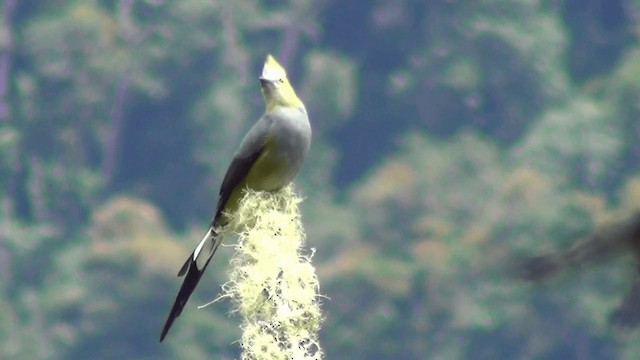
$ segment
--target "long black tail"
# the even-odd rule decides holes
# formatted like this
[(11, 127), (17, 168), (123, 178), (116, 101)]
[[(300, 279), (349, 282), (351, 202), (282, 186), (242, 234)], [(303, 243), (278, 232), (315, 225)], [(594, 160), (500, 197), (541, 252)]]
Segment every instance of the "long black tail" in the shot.
[(178, 274), (178, 276), (184, 275), (186, 270), (186, 275), (183, 283), (177, 295), (173, 305), (160, 335), (160, 342), (162, 342), (175, 320), (181, 313), (184, 307), (197, 285), (201, 278), (203, 273), (208, 265), (208, 261), (202, 269), (198, 270), (192, 255), (190, 257), (182, 268)]

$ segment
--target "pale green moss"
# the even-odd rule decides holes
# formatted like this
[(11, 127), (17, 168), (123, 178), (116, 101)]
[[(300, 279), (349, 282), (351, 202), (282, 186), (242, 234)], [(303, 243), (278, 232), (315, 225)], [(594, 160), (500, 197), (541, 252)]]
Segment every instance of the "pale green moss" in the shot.
[(293, 191), (291, 185), (278, 192), (247, 192), (230, 227), (238, 231), (239, 237), (236, 253), (231, 262), (230, 281), (224, 286), (225, 296), (232, 298), (237, 305), (237, 310), (243, 317), (241, 345), (243, 349), (242, 359), (321, 359), (323, 355), (319, 345), (317, 334), (320, 328), (321, 316), (318, 300), (319, 283), (309, 257), (301, 253), (305, 237), (298, 207), (301, 200)]

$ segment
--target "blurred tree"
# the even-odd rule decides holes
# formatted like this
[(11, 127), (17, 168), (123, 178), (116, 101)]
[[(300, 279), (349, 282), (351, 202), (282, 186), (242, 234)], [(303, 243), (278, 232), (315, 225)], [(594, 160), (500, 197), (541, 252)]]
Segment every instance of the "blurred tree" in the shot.
[[(613, 334), (607, 331), (608, 311), (624, 296), (627, 276), (616, 267), (603, 269), (591, 276), (538, 296), (521, 284), (514, 281), (508, 267), (511, 259), (546, 248), (561, 246), (573, 237), (585, 234), (607, 209), (606, 201), (601, 197), (570, 189), (549, 169), (538, 170), (499, 152), (496, 147), (476, 135), (462, 134), (445, 143), (426, 136), (414, 135), (407, 138), (400, 153), (387, 161), (353, 191), (353, 208), (356, 213), (366, 214), (359, 228), (359, 242), (344, 246), (342, 254), (319, 271), (329, 298), (327, 328), (342, 330), (325, 334), (325, 343), (336, 344), (327, 350), (329, 357), (346, 352), (357, 358), (418, 358), (422, 356), (487, 359), (532, 356), (548, 358), (578, 358), (584, 352), (606, 357), (614, 356)], [(567, 348), (564, 343), (579, 340), (582, 344), (577, 348)], [(610, 279), (603, 293), (594, 293), (596, 287), (602, 291), (604, 278)]]
[[(337, 174), (339, 183), (351, 181), (391, 147), (395, 138), (405, 131), (421, 127), (440, 135), (452, 135), (461, 128), (474, 128), (505, 142), (512, 142), (522, 135), (532, 120), (544, 109), (569, 97), (569, 86), (563, 63), (563, 53), (566, 40), (560, 16), (554, 8), (536, 0), (458, 2), (401, 0), (369, 2), (365, 7), (360, 3), (347, 6), (334, 2), (327, 10), (327, 36), (330, 42), (359, 61), (362, 76), (359, 84), (360, 98), (364, 100), (353, 116), (358, 120), (349, 123), (337, 134), (342, 143), (351, 146), (342, 149), (346, 156)], [(367, 137), (352, 146), (350, 140), (361, 133), (368, 133)], [(369, 144), (376, 144), (371, 150)]]
[[(297, 185), (306, 197), (303, 218), (327, 296), (323, 344), (330, 358), (630, 358), (637, 356), (640, 333), (621, 334), (610, 331), (606, 319), (630, 285), (620, 258), (610, 266), (596, 267), (566, 283), (530, 287), (511, 281), (504, 266), (520, 256), (554, 251), (570, 246), (569, 240), (585, 235), (615, 209), (630, 211), (638, 202), (627, 189), (640, 161), (640, 53), (638, 39), (639, 0), (320, 1), (122, 0), (3, 0), (0, 17), (0, 302), (5, 310), (0, 317), (0, 358), (185, 358), (237, 358), (235, 322), (222, 314), (229, 306), (189, 312), (170, 342), (159, 348), (155, 341), (172, 292), (170, 278), (201, 233), (215, 200), (222, 169), (262, 107), (256, 79), (259, 60), (271, 52), (283, 60), (309, 108), (315, 142)], [(215, 261), (212, 283), (224, 283), (226, 262)], [(203, 303), (217, 291), (197, 295)]]
[(39, 303), (46, 315), (46, 322), (51, 325), (50, 336), (60, 358), (78, 359), (85, 358), (101, 359), (128, 358), (174, 358), (188, 347), (193, 347), (195, 352), (202, 351), (209, 354), (233, 354), (232, 342), (239, 336), (237, 326), (211, 308), (198, 311), (200, 320), (193, 319), (193, 311), (187, 311), (185, 325), (190, 324), (188, 332), (197, 331), (198, 336), (186, 335), (183, 327), (179, 327), (174, 340), (167, 346), (160, 346), (157, 340), (164, 314), (169, 306), (171, 298), (167, 297), (174, 283), (167, 280), (176, 272), (175, 264), (181, 262), (188, 247), (179, 245), (171, 236), (156, 208), (141, 200), (125, 197), (118, 197), (110, 200), (96, 210), (84, 240), (70, 247), (55, 259), (54, 270), (47, 277)]
[(638, 16), (631, 9), (633, 0), (564, 0), (562, 4), (561, 13), (565, 24), (572, 40), (568, 47), (569, 75), (579, 82), (598, 76), (611, 70), (621, 58), (624, 53), (624, 49), (633, 43), (635, 35), (634, 22), (637, 27)]
[(618, 163), (623, 144), (624, 124), (608, 107), (608, 103), (583, 97), (577, 97), (569, 103), (557, 109), (550, 110), (539, 119), (512, 151), (518, 163), (525, 164), (539, 169), (548, 174), (552, 174), (559, 182), (571, 182), (574, 187), (583, 188), (601, 189), (613, 179), (618, 177), (613, 170), (619, 169)]

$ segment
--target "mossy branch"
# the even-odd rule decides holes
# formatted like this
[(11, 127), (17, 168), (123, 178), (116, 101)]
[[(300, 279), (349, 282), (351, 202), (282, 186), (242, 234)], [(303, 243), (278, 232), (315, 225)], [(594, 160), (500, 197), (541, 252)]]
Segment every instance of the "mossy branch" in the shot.
[(302, 255), (302, 248), (305, 237), (298, 208), (301, 198), (296, 195), (291, 185), (278, 192), (263, 192), (247, 191), (230, 227), (239, 230), (239, 238), (235, 256), (231, 261), (230, 281), (223, 286), (226, 297), (232, 298), (237, 305), (237, 311), (243, 316), (242, 359), (321, 359), (323, 355), (319, 345), (318, 336), (321, 320), (318, 291), (319, 283), (310, 260), (312, 255)]

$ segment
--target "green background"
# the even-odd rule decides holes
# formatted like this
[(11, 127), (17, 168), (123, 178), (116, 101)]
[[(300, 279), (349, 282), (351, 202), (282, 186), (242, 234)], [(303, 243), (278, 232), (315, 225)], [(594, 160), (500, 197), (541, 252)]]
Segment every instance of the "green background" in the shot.
[(199, 311), (194, 308), (216, 297), (226, 279), (230, 247), (220, 250), (187, 308), (162, 345), (158, 335), (180, 282), (174, 275), (202, 235), (216, 205), (219, 182), (240, 139), (264, 109), (257, 80), (265, 54), (272, 53), (287, 67), (291, 81), (308, 108), (314, 132), (312, 150), (295, 184), (304, 197), (303, 218), (320, 280), (325, 319), (320, 336), (327, 359), (635, 359), (640, 351), (640, 331), (615, 331), (607, 320), (628, 289), (634, 275), (633, 259), (626, 255), (537, 286), (514, 281), (507, 265), (519, 256), (565, 248), (611, 216), (622, 216), (637, 208), (640, 197), (640, 0), (235, 0), (3, 0), (0, 19), (0, 359), (238, 359), (239, 317), (231, 314), (232, 304), (221, 302)]

